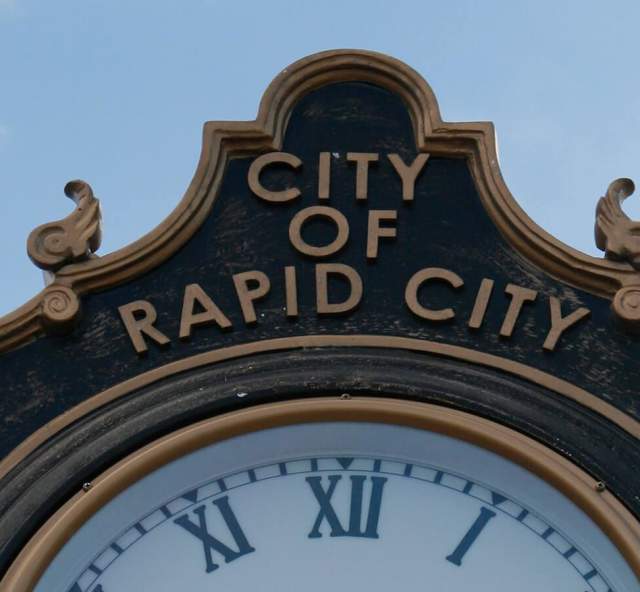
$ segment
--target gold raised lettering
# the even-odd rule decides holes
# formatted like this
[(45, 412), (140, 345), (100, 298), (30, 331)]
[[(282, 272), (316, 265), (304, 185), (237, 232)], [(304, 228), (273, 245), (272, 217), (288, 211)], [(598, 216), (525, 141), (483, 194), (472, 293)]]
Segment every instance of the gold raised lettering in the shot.
[[(334, 208), (326, 206), (311, 206), (299, 211), (292, 219), (289, 226), (289, 236), (291, 244), (300, 252), (309, 256), (319, 258), (326, 257), (334, 254), (344, 247), (347, 242), (349, 235), (349, 226), (346, 217), (340, 212)], [(302, 237), (302, 227), (307, 221), (314, 217), (325, 218), (331, 220), (335, 225), (337, 229), (337, 234), (335, 239), (330, 243), (324, 246), (314, 246), (307, 243)]]
[(437, 322), (446, 321), (455, 318), (455, 313), (452, 308), (434, 309), (430, 309), (423, 306), (418, 299), (418, 292), (420, 288), (425, 282), (434, 280), (443, 281), (447, 283), (456, 290), (465, 284), (462, 279), (456, 274), (449, 270), (441, 268), (425, 268), (415, 273), (407, 284), (405, 291), (405, 301), (410, 310), (417, 316), (424, 319)]
[(537, 292), (533, 290), (512, 284), (508, 284), (504, 291), (511, 296), (511, 301), (500, 330), (501, 337), (511, 337), (517, 320), (525, 303), (535, 301), (537, 296)]
[(294, 318), (298, 316), (297, 280), (296, 273), (296, 268), (293, 266), (285, 266), (285, 284), (286, 306), (286, 316), (289, 318)]
[(468, 322), (468, 326), (473, 329), (478, 329), (481, 325), (484, 319), (494, 285), (494, 281), (490, 279), (484, 278), (481, 282), (476, 298), (472, 312)]
[(551, 323), (551, 327), (543, 344), (544, 349), (550, 351), (554, 350), (560, 337), (564, 331), (584, 318), (590, 315), (590, 310), (584, 307), (578, 308), (568, 315), (562, 318), (561, 305), (559, 298), (551, 296), (549, 299)]
[(319, 155), (318, 180), (318, 199), (329, 199), (330, 191), (330, 180), (331, 154), (328, 152), (321, 152)]
[(370, 153), (348, 152), (347, 155), (347, 161), (354, 162), (356, 163), (356, 200), (366, 200), (368, 195), (368, 173), (370, 163), (377, 162), (379, 158), (378, 153)]
[(301, 192), (297, 187), (292, 187), (278, 191), (272, 191), (265, 188), (260, 181), (260, 175), (263, 169), (267, 166), (274, 163), (286, 164), (292, 168), (296, 169), (302, 166), (302, 161), (296, 156), (292, 154), (283, 152), (272, 152), (260, 156), (255, 159), (250, 166), (248, 174), (248, 184), (253, 193), (265, 201), (279, 203), (291, 201), (299, 196)]
[[(215, 323), (222, 329), (227, 329), (232, 326), (230, 321), (219, 308), (197, 283), (186, 285), (184, 292), (180, 324), (179, 335), (180, 339), (187, 339), (191, 336), (192, 328), (198, 325), (203, 325)], [(195, 312), (196, 303), (205, 310), (199, 312)]]
[(368, 259), (376, 259), (378, 255), (379, 238), (395, 238), (397, 235), (397, 229), (394, 227), (380, 227), (380, 221), (393, 221), (397, 220), (397, 210), (370, 210), (368, 218), (368, 227), (367, 240), (366, 255)]
[[(363, 292), (363, 288), (362, 279), (355, 269), (345, 264), (333, 263), (331, 264), (317, 264), (315, 269), (316, 275), (316, 305), (318, 314), (343, 314), (351, 311), (357, 307), (361, 300)], [(338, 303), (329, 303), (328, 287), (329, 275), (339, 275), (346, 279), (350, 286), (350, 293), (347, 299)]]
[(389, 154), (388, 158), (402, 181), (402, 192), (404, 201), (410, 201), (414, 200), (415, 183), (418, 176), (424, 167), (429, 157), (428, 154), (421, 153), (417, 155), (411, 165), (406, 165), (398, 154)]
[[(156, 342), (159, 345), (165, 345), (170, 342), (169, 338), (153, 326), (157, 318), (157, 312), (154, 306), (149, 302), (145, 300), (139, 300), (117, 307), (135, 351), (139, 354), (145, 353), (148, 349), (144, 335)], [(136, 319), (136, 314), (140, 314), (144, 315)]]
[[(233, 281), (246, 325), (256, 323), (257, 319), (255, 309), (254, 302), (266, 296), (270, 289), (270, 280), (262, 271), (253, 270), (233, 275)], [(254, 284), (254, 287), (249, 288), (249, 283)]]

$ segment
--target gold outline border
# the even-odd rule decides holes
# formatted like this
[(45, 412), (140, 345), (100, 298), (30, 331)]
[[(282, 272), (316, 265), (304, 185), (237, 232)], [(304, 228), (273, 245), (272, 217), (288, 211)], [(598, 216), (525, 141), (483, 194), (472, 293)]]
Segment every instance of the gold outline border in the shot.
[(507, 458), (534, 473), (568, 497), (592, 519), (619, 550), (634, 572), (640, 579), (640, 523), (608, 492), (597, 493), (595, 480), (567, 460), (544, 446), (513, 430), (474, 415), (430, 404), (379, 398), (357, 397), (352, 399), (324, 398), (298, 400), (258, 406), (205, 420), (177, 431), (146, 446), (120, 462), (97, 478), (88, 491), (78, 493), (50, 518), (23, 549), (0, 584), (0, 592), (31, 592), (48, 565), (66, 542), (96, 511), (129, 486), (154, 470), (203, 446), (249, 432), (287, 425), (323, 421), (359, 421), (403, 425), (448, 435), (477, 445)]
[(264, 340), (217, 349), (172, 362), (131, 378), (93, 396), (53, 419), (28, 437), (0, 462), (0, 479), (25, 457), (48, 439), (73, 422), (111, 401), (163, 379), (185, 371), (215, 363), (261, 353), (316, 347), (364, 347), (396, 349), (435, 354), (501, 370), (532, 382), (573, 400), (606, 418), (636, 438), (640, 439), (640, 422), (587, 391), (552, 375), (512, 360), (459, 346), (412, 338), (375, 335), (308, 335), (304, 336)]
[[(152, 231), (126, 247), (101, 257), (65, 266), (57, 272), (53, 286), (67, 286), (78, 295), (107, 289), (131, 280), (159, 265), (185, 244), (208, 216), (216, 197), (228, 160), (233, 157), (280, 150), (290, 112), (297, 101), (312, 90), (332, 83), (346, 81), (365, 81), (388, 89), (403, 98), (412, 119), (418, 150), (435, 155), (467, 158), (483, 205), (505, 239), (523, 256), (550, 276), (591, 293), (611, 299), (620, 287), (637, 283), (637, 272), (628, 264), (592, 257), (574, 249), (556, 239), (533, 222), (519, 206), (509, 191), (499, 171), (494, 129), (490, 122), (452, 123), (442, 121), (436, 99), (430, 87), (420, 75), (401, 61), (379, 53), (360, 50), (334, 50), (308, 56), (285, 68), (271, 83), (262, 98), (256, 120), (244, 122), (207, 122), (204, 127), (201, 156), (194, 176), (183, 198), (171, 214)], [(43, 332), (43, 291), (12, 313), (0, 318), (0, 352), (12, 349)]]

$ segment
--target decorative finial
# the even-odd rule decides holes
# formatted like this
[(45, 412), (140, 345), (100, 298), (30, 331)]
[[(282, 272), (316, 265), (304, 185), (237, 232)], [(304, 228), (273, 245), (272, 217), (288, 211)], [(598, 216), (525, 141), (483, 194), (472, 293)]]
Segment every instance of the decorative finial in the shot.
[(640, 270), (640, 222), (631, 220), (622, 210), (621, 203), (634, 192), (634, 184), (629, 178), (620, 178), (613, 181), (609, 186), (605, 195), (599, 200), (596, 211), (595, 239), (597, 247), (605, 252), (605, 256), (610, 259), (620, 261), (625, 261), (631, 264), (635, 269)]
[[(631, 264), (633, 268), (640, 271), (640, 222), (631, 220), (622, 210), (621, 203), (634, 192), (634, 184), (629, 178), (620, 178), (613, 181), (609, 186), (605, 195), (599, 200), (596, 211), (595, 239), (597, 247), (605, 252), (606, 257), (613, 260), (627, 262)], [(640, 334), (640, 276), (637, 282), (621, 287), (615, 295), (611, 307), (617, 320), (623, 329), (631, 333)]]
[(28, 237), (27, 246), (28, 255), (35, 264), (42, 269), (53, 272), (67, 264), (87, 259), (99, 248), (101, 240), (101, 218), (99, 200), (95, 198), (91, 186), (82, 180), (75, 180), (68, 183), (64, 189), (65, 194), (76, 203), (76, 209), (68, 216), (61, 220), (44, 224), (33, 230)]

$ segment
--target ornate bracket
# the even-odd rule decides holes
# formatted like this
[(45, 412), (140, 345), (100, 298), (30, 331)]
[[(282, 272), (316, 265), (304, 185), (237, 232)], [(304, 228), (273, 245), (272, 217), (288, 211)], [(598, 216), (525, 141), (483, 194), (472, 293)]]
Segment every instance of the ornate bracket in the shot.
[[(67, 264), (89, 259), (94, 252), (99, 248), (101, 240), (101, 218), (99, 202), (95, 197), (89, 184), (80, 180), (68, 182), (64, 189), (65, 194), (76, 203), (76, 209), (68, 216), (61, 220), (44, 224), (33, 230), (28, 237), (27, 246), (28, 255), (35, 265), (52, 274)], [(77, 294), (69, 287), (54, 282), (45, 289), (40, 305), (44, 328), (49, 332), (61, 332), (72, 328), (80, 312), (80, 302)]]
[[(634, 192), (635, 187), (633, 182), (627, 178), (620, 178), (613, 181), (609, 186), (605, 195), (599, 200), (596, 211), (595, 238), (597, 247), (605, 252), (605, 256), (611, 260), (627, 262), (636, 270), (640, 271), (640, 222), (631, 220), (623, 211), (621, 206), (622, 202)], [(640, 334), (640, 275), (632, 283), (619, 289), (615, 295), (611, 308), (625, 330)]]
[(620, 178), (613, 181), (609, 186), (605, 195), (599, 200), (596, 211), (595, 239), (597, 247), (605, 252), (607, 258), (618, 261), (625, 261), (631, 264), (635, 269), (640, 270), (640, 222), (632, 221), (622, 210), (621, 203), (633, 193), (635, 188), (634, 184), (629, 178)]
[(54, 272), (67, 264), (88, 259), (99, 247), (101, 240), (101, 218), (99, 202), (94, 196), (91, 186), (86, 182), (79, 180), (68, 182), (64, 189), (65, 194), (77, 204), (75, 210), (68, 216), (62, 220), (43, 224), (32, 231), (28, 237), (27, 246), (28, 254), (34, 264), (44, 270)]

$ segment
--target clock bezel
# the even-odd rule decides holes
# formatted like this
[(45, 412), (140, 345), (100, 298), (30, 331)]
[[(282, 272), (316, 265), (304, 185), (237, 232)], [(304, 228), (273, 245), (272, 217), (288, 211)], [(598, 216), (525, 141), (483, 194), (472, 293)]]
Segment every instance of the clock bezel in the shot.
[(349, 421), (391, 424), (427, 430), (472, 443), (510, 460), (532, 472), (558, 490), (584, 511), (598, 526), (619, 550), (640, 580), (640, 525), (632, 514), (606, 489), (602, 490), (597, 481), (568, 460), (527, 436), (489, 420), (461, 411), (427, 403), (385, 398), (339, 396), (292, 400), (255, 406), (206, 419), (175, 431), (154, 441), (129, 455), (96, 478), (89, 486), (74, 496), (41, 527), (22, 550), (0, 583), (0, 592), (30, 592), (60, 549), (91, 516), (119, 493), (148, 474), (170, 462), (205, 446), (237, 436), (266, 429), (297, 424), (327, 421)]

